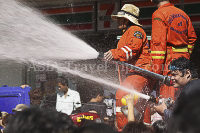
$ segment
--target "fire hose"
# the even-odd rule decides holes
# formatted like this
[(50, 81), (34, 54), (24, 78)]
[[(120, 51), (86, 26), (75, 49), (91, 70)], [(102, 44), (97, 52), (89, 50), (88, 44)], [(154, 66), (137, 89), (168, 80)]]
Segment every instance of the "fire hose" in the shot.
[(123, 66), (136, 71), (146, 75), (147, 76), (152, 77), (158, 80), (159, 81), (160, 81), (169, 86), (171, 85), (171, 77), (166, 75), (162, 75), (146, 70), (139, 67), (135, 66), (134, 65), (119, 61), (112, 61), (114, 60), (108, 61), (104, 58), (104, 57), (103, 53), (99, 53), (99, 54), (98, 58), (104, 60), (102, 61), (106, 61), (109, 63)]
[[(108, 61), (106, 62), (117, 65), (121, 65), (122, 66), (141, 73), (146, 75), (147, 76), (151, 77), (167, 85), (168, 86), (172, 85), (171, 84), (171, 77), (166, 75), (162, 75), (146, 70), (139, 67), (135, 66), (134, 65), (119, 61), (112, 61), (114, 60), (109, 61), (104, 58), (104, 54), (103, 53), (99, 53), (99, 54), (98, 58), (104, 61)], [(149, 99), (147, 100), (155, 103), (158, 103), (159, 102), (159, 98), (154, 97), (156, 96), (151, 95)], [(136, 109), (134, 109), (134, 114), (136, 117), (136, 119), (140, 119), (142, 117), (140, 113), (139, 113), (140, 111)], [(127, 106), (122, 106), (121, 111), (122, 112), (123, 112), (126, 116), (128, 112), (127, 111)], [(170, 107), (169, 102), (172, 100), (168, 98), (169, 99), (165, 99), (165, 103), (168, 107), (169, 105)]]

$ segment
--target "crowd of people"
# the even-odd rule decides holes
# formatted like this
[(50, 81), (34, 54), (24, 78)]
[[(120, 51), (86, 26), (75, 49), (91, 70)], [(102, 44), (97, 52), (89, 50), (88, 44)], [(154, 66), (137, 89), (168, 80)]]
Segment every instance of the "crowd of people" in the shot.
[[(106, 114), (106, 104), (101, 102), (104, 96), (104, 90), (99, 86), (93, 86), (92, 91), (88, 93), (92, 98), (85, 104), (81, 103), (80, 94), (76, 91), (69, 88), (67, 79), (63, 77), (58, 77), (56, 92), (52, 99), (48, 100), (48, 97), (44, 97), (41, 90), (35, 89), (30, 92), (30, 98), (31, 106), (21, 105), (17, 105), (13, 110), (14, 114), (8, 114), (1, 112), (1, 120), (0, 124), (3, 128), (2, 132), (7, 133), (99, 133), (115, 133), (119, 132), (128, 133), (184, 133), (189, 132), (196, 133), (200, 131), (200, 127), (198, 124), (200, 121), (199, 109), (200, 99), (200, 82), (196, 68), (190, 60), (190, 55), (197, 39), (191, 20), (185, 12), (177, 8), (167, 0), (150, 0), (159, 7), (152, 15), (152, 39), (149, 45), (146, 34), (138, 20), (139, 14), (139, 8), (131, 4), (125, 4), (117, 14), (111, 16), (112, 19), (117, 20), (119, 29), (124, 31), (116, 49), (112, 49), (104, 53), (104, 58), (109, 61), (112, 60), (122, 61), (159, 74), (171, 76), (172, 85), (168, 86), (163, 84), (157, 84), (157, 80), (134, 70), (123, 71), (122, 66), (119, 66), (119, 80), (121, 85), (131, 89), (135, 89), (139, 92), (148, 95), (152, 94), (152, 90), (156, 90), (154, 96), (163, 96), (158, 105), (152, 102), (141, 98), (134, 100), (134, 95), (130, 94), (130, 97), (126, 98), (127, 106), (123, 109), (127, 109), (128, 113), (126, 114), (122, 111), (123, 105), (121, 99), (130, 93), (119, 88), (116, 93), (116, 123), (114, 127), (108, 123), (109, 118)], [(81, 112), (89, 112), (98, 114), (101, 121), (86, 120), (82, 126), (77, 126), (69, 115)], [(170, 97), (172, 100), (168, 103), (171, 107), (167, 107), (165, 99)], [(153, 114), (158, 118), (151, 123)], [(137, 116), (138, 114), (142, 114), (138, 120)], [(47, 101), (56, 101), (53, 104)]]
[[(124, 126), (120, 132), (117, 127), (113, 127), (106, 122), (106, 114), (105, 109), (106, 105), (102, 103), (103, 91), (102, 89), (98, 89), (94, 90), (93, 95), (90, 101), (86, 104), (76, 109), (76, 113), (83, 112), (88, 112), (97, 113), (102, 121), (95, 121), (91, 119), (84, 122), (84, 124), (80, 126), (76, 125), (70, 116), (65, 110), (63, 111), (58, 108), (53, 109), (47, 108), (42, 108), (36, 104), (29, 107), (24, 104), (18, 104), (12, 111), (16, 113), (12, 114), (9, 114), (5, 112), (1, 112), (1, 124), (4, 133), (23, 133), (27, 132), (32, 133), (38, 133), (42, 132), (51, 133), (61, 133), (94, 132), (108, 132), (141, 133), (165, 133), (170, 132), (174, 133), (181, 132), (193, 132), (195, 133), (200, 131), (198, 124), (200, 120), (199, 115), (200, 107), (199, 109), (200, 97), (199, 99), (200, 91), (199, 85), (200, 83), (196, 70), (192, 62), (188, 59), (184, 57), (179, 58), (174, 60), (170, 63), (169, 68), (171, 74), (172, 82), (173, 86), (177, 88), (182, 88), (181, 92), (178, 97), (173, 104), (172, 108), (168, 109), (163, 99), (162, 103), (154, 108), (164, 119), (155, 121), (152, 125), (143, 122), (142, 120), (138, 121), (134, 121), (134, 112), (134, 108), (128, 109), (128, 117), (127, 115), (128, 122)], [(134, 107), (134, 96), (127, 98), (127, 103), (128, 107)], [(58, 85), (60, 85), (61, 79), (58, 80)], [(63, 87), (57, 87), (61, 89)], [(56, 99), (56, 103), (58, 102)], [(78, 92), (74, 93), (77, 94)]]
[[(0, 123), (3, 128), (2, 132), (7, 133), (38, 133), (42, 132), (51, 133), (63, 133), (92, 132), (111, 132), (115, 133), (119, 132), (130, 133), (162, 133), (193, 132), (195, 133), (200, 131), (198, 124), (200, 120), (198, 115), (200, 110), (199, 105), (200, 101), (199, 94), (200, 96), (200, 91), (199, 87), (200, 81), (198, 78), (198, 74), (192, 62), (188, 59), (184, 57), (180, 57), (172, 61), (169, 66), (173, 86), (177, 88), (182, 88), (181, 92), (171, 109), (167, 108), (163, 99), (161, 104), (152, 108), (156, 111), (162, 116), (163, 116), (163, 120), (159, 120), (155, 121), (152, 125), (144, 123), (142, 120), (138, 121), (134, 121), (134, 112), (134, 108), (129, 108), (129, 112), (127, 117), (128, 121), (124, 126), (120, 132), (117, 127), (113, 127), (106, 122), (106, 111), (105, 113), (106, 105), (102, 103), (103, 93), (103, 89), (97, 87), (92, 91), (92, 95), (91, 99), (88, 103), (73, 110), (72, 109), (70, 114), (66, 111), (61, 110), (55, 106), (55, 109), (46, 108), (42, 108), (41, 104), (37, 102), (33, 104), (29, 107), (24, 104), (19, 104), (12, 110), (15, 114), (9, 114), (5, 112), (1, 112), (1, 123)], [(87, 120), (82, 126), (75, 125), (73, 120), (71, 119), (70, 115), (74, 110), (78, 112), (74, 113), (85, 112), (89, 112), (96, 113), (100, 116), (101, 122), (91, 120)], [(63, 90), (63, 96), (69, 96), (65, 92), (67, 89), (66, 79), (62, 78), (58, 78), (58, 89)], [(134, 96), (127, 98), (127, 103), (128, 107), (134, 107)], [(63, 85), (61, 85), (61, 81), (63, 81)], [(57, 94), (60, 98), (59, 92)], [(74, 93), (77, 95), (78, 91)], [(66, 87), (65, 89), (61, 87)], [(57, 105), (57, 99), (56, 100)]]
[[(14, 114), (6, 114), (6, 115), (2, 117), (2, 124), (4, 128), (5, 129), (0, 132), (7, 133), (118, 133), (119, 131), (108, 124), (103, 122), (99, 123), (93, 121), (89, 121), (84, 124), (84, 125), (77, 127), (72, 120), (69, 115), (50, 109), (42, 109), (37, 106), (33, 106), (28, 108), (24, 108), (20, 111), (18, 111)], [(151, 133), (163, 130), (163, 131), (167, 130), (163, 126), (161, 122), (158, 123), (154, 126), (148, 126), (146, 125), (142, 122), (137, 122), (131, 121), (127, 123), (122, 132), (127, 133)], [(154, 129), (155, 126), (155, 131)]]

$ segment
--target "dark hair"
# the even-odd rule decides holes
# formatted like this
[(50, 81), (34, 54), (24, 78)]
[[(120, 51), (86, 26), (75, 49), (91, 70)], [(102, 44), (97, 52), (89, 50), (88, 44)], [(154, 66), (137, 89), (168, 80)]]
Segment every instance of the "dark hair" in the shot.
[(127, 26), (127, 27), (137, 25), (129, 20)]
[(123, 133), (151, 133), (152, 131), (149, 126), (148, 128), (147, 125), (146, 125), (141, 121), (137, 122), (139, 121), (131, 121), (127, 123), (122, 130)]
[(168, 132), (171, 133), (175, 133), (179, 132), (184, 133), (199, 133), (200, 131), (200, 125), (199, 127), (200, 119), (200, 98), (200, 87), (199, 87), (187, 94), (185, 92), (184, 95), (181, 95), (181, 99), (184, 101), (181, 101), (178, 97), (178, 100), (175, 108), (174, 109), (170, 123), (168, 128)]
[(91, 90), (91, 96), (92, 98), (96, 98), (98, 95), (103, 96), (104, 94), (104, 90), (101, 88), (95, 88)]
[(184, 57), (179, 57), (178, 59), (174, 59), (170, 64), (168, 67), (169, 67), (169, 70), (172, 70), (172, 68), (174, 68), (173, 70), (178, 70), (182, 72), (183, 76), (182, 74), (183, 77), (186, 71), (185, 70), (189, 69), (191, 74), (191, 77), (194, 78), (198, 78), (198, 74), (196, 69), (195, 68), (194, 64), (188, 59)]
[(89, 123), (85, 125), (77, 128), (77, 129), (74, 130), (74, 133), (118, 133), (118, 131), (114, 129), (114, 128), (107, 124), (101, 123)]
[(13, 116), (7, 125), (4, 133), (71, 133), (74, 128), (74, 126), (73, 122), (70, 117), (63, 114), (54, 110), (48, 109), (41, 109), (36, 107), (32, 107), (22, 111), (22, 112)]
[(166, 1), (170, 1), (168, 0), (152, 0), (153, 3), (158, 4), (161, 2)]
[(68, 85), (68, 79), (67, 79), (62, 76), (61, 76), (57, 79), (57, 83), (61, 83), (63, 86)]
[(158, 120), (154, 122), (153, 125), (152, 125), (155, 132), (156, 133), (167, 133), (167, 123), (163, 120)]

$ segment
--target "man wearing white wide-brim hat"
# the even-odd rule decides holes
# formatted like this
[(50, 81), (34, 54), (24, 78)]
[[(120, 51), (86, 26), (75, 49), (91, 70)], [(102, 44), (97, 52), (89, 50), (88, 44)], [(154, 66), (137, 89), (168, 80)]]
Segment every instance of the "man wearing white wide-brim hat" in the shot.
[[(117, 14), (118, 15), (111, 15), (112, 19), (117, 20), (118, 24), (118, 29), (123, 30), (123, 34), (119, 41), (116, 49), (112, 49), (105, 53), (104, 54), (105, 59), (110, 60), (114, 60), (121, 61), (140, 67), (144, 69), (150, 70), (150, 57), (148, 41), (146, 35), (145, 31), (141, 28), (143, 26), (138, 22), (139, 12), (139, 8), (131, 4), (125, 4)], [(121, 85), (131, 89), (134, 89), (140, 92), (147, 94), (149, 94), (149, 93), (151, 89), (149, 81), (149, 78), (145, 76), (138, 72), (136, 72), (132, 70), (125, 69), (120, 66), (119, 67), (119, 77), (120, 83)], [(119, 89), (118, 90), (116, 94), (116, 106), (117, 125), (119, 130), (123, 128), (123, 126), (127, 123), (127, 119), (125, 115), (121, 112), (121, 100), (124, 96), (128, 94), (129, 93), (123, 90)], [(139, 116), (135, 117), (136, 120), (141, 120), (144, 113), (145, 108), (146, 108), (144, 104), (146, 100), (139, 99), (143, 105), (135, 104), (139, 107), (137, 111), (138, 111)], [(146, 112), (146, 113), (148, 117), (145, 116), (146, 120), (143, 121), (150, 123), (150, 113)], [(136, 101), (135, 101), (135, 103), (140, 103)]]

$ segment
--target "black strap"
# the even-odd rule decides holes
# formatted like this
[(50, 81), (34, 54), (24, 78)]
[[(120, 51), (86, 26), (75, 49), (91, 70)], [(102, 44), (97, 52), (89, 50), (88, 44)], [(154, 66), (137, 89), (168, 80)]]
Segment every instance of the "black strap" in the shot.
[(138, 17), (133, 14), (123, 10), (120, 11), (123, 12), (132, 16), (138, 19)]

